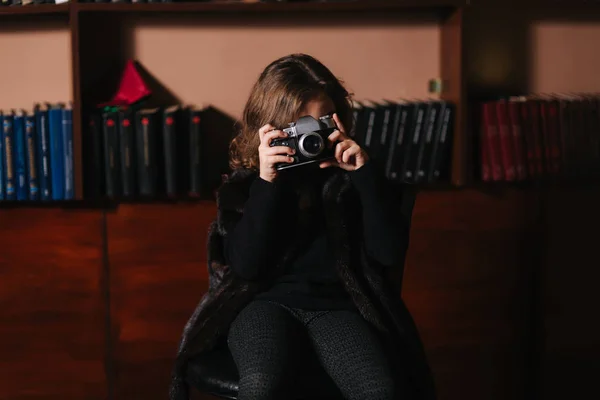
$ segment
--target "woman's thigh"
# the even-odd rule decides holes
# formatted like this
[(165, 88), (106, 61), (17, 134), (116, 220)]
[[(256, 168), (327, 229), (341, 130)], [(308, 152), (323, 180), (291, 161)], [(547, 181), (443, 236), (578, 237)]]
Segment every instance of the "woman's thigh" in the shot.
[(294, 344), (303, 330), (303, 326), (287, 311), (279, 305), (264, 301), (252, 301), (238, 315), (231, 325), (228, 335), (228, 345), (240, 375), (240, 392), (246, 392), (261, 393), (251, 398), (268, 398), (289, 389), (298, 359)]
[(394, 379), (383, 347), (378, 337), (369, 325), (358, 313), (349, 311), (332, 311), (318, 317), (310, 322), (307, 327), (311, 342), (323, 367), (334, 381), (341, 391), (346, 399), (361, 399), (368, 398), (374, 400), (395, 398), (395, 388)]

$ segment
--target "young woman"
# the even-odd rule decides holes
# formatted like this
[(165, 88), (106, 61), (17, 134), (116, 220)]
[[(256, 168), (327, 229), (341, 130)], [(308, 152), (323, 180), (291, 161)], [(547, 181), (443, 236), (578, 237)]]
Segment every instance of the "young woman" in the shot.
[[(403, 214), (403, 189), (389, 187), (379, 170), (360, 146), (348, 137), (353, 125), (350, 96), (342, 84), (322, 63), (307, 55), (295, 54), (276, 60), (265, 68), (253, 88), (244, 111), (241, 131), (231, 145), (231, 165), (233, 172), (218, 192), (218, 215), (210, 235), (211, 292), (204, 298), (186, 327), (179, 359), (211, 349), (220, 337), (226, 339), (240, 376), (238, 400), (293, 399), (298, 390), (296, 377), (305, 375), (311, 367), (310, 360), (315, 359), (346, 399), (434, 399), (434, 391), (430, 373), (414, 323), (399, 297), (387, 284), (385, 274), (389, 268), (402, 268), (408, 241), (410, 215)], [(336, 155), (334, 159), (279, 171), (274, 167), (279, 163), (293, 163), (294, 150), (285, 146), (270, 146), (273, 139), (287, 137), (282, 129), (305, 114), (317, 118), (331, 114), (338, 128), (327, 138)], [(175, 375), (171, 395), (175, 398), (179, 377)]]

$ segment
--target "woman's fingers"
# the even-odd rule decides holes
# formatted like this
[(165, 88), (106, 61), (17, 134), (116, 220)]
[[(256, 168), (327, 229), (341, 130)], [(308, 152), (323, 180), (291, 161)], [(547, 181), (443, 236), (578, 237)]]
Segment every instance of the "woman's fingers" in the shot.
[(342, 135), (345, 136), (346, 136), (346, 132), (345, 128), (343, 124), (336, 113), (334, 113), (333, 116), (333, 118), (337, 126), (339, 131), (341, 131)]
[(326, 168), (334, 166), (338, 166), (339, 165), (337, 161), (335, 160), (328, 160), (324, 161), (319, 164), (320, 168)]
[(272, 146), (274, 147), (269, 147), (264, 149), (263, 154), (268, 156), (279, 155), (291, 155), (295, 154), (295, 150), (289, 147), (285, 146)]
[(338, 141), (340, 141), (343, 139), (343, 135), (342, 134), (339, 130), (336, 130), (328, 136), (328, 139), (330, 143), (330, 145)]
[(265, 125), (259, 129), (259, 138), (261, 142), (263, 142), (263, 138), (267, 132), (271, 131), (275, 129), (272, 125), (268, 124)]
[(335, 159), (339, 162), (337, 163), (342, 163), (342, 154), (353, 145), (351, 141), (344, 141), (339, 143), (338, 143), (335, 149)]
[(348, 149), (343, 152), (342, 157), (342, 162), (345, 163), (349, 163), (351, 157), (355, 156), (356, 155), (360, 152), (360, 147), (356, 144), (352, 144)]
[(279, 137), (287, 137), (287, 134), (281, 130), (271, 130), (263, 135), (263, 137), (261, 140), (261, 142), (264, 146), (269, 147), (272, 140)]
[(268, 157), (267, 162), (271, 167), (275, 166), (275, 164), (282, 163), (291, 163), (294, 161), (293, 157), (288, 156), (276, 155)]

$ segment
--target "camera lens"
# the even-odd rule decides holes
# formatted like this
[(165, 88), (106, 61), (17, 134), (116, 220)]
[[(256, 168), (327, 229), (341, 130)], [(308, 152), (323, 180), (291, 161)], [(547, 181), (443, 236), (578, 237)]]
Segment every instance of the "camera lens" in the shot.
[(305, 135), (301, 137), (299, 145), (301, 153), (308, 157), (314, 157), (319, 155), (324, 147), (323, 138), (318, 134), (313, 132)]

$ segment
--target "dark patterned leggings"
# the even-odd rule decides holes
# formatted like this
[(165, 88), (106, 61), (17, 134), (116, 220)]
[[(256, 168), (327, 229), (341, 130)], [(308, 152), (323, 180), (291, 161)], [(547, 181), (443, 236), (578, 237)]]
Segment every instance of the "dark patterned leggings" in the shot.
[(388, 400), (394, 398), (394, 382), (385, 356), (377, 337), (360, 314), (350, 311), (308, 311), (288, 308), (268, 301), (253, 301), (241, 311), (230, 327), (228, 338), (228, 344), (240, 375), (239, 400), (293, 399), (296, 388), (292, 385), (295, 377), (304, 375), (302, 370), (298, 370), (299, 366), (305, 364), (306, 352), (298, 351), (298, 343), (307, 338), (318, 360), (347, 400)]

